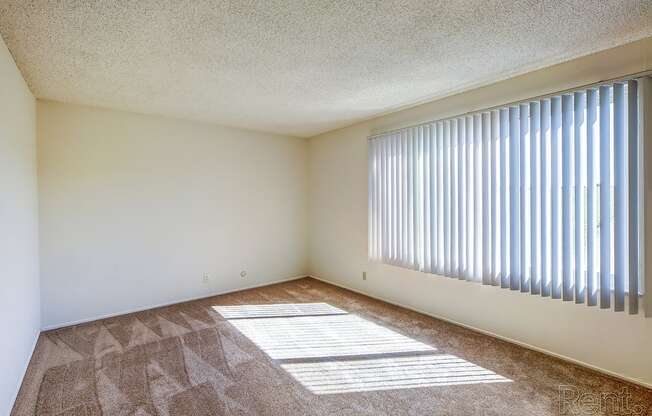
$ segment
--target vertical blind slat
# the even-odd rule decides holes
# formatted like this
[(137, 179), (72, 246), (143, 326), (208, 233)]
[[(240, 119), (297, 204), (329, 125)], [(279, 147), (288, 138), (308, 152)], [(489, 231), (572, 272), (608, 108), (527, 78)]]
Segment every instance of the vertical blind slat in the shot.
[(416, 256), (417, 248), (416, 241), (417, 237), (416, 232), (416, 211), (418, 203), (417, 191), (418, 187), (417, 174), (417, 151), (416, 146), (417, 140), (415, 128), (412, 128), (408, 131), (410, 132), (408, 146), (409, 144), (409, 149), (410, 191), (411, 195), (410, 200), (408, 233), (409, 241), (409, 247), (408, 258), (406, 259), (407, 267), (413, 268), (416, 261)]
[(465, 145), (466, 149), (465, 154), (465, 162), (466, 170), (464, 179), (466, 192), (465, 203), (465, 229), (466, 233), (465, 238), (466, 243), (465, 248), (465, 256), (466, 260), (465, 265), (466, 269), (464, 278), (467, 280), (472, 280), (472, 247), (473, 241), (470, 235), (473, 226), (471, 221), (472, 209), (471, 199), (473, 191), (472, 184), (472, 148), (473, 139), (472, 135), (473, 131), (472, 124), (472, 119), (469, 117), (463, 117), (462, 120), (465, 127)]
[(408, 147), (409, 143), (409, 131), (403, 131), (396, 139), (399, 143), (399, 156), (401, 159), (401, 165), (404, 170), (404, 173), (401, 177), (401, 198), (406, 198), (400, 201), (401, 211), (401, 224), (402, 228), (400, 236), (397, 236), (401, 245), (404, 254), (403, 259), (404, 265), (408, 266), (409, 247), (407, 241), (407, 237), (409, 234), (409, 217), (407, 212), (407, 208), (410, 204), (409, 183), (410, 172)]
[(638, 314), (639, 272), (639, 246), (638, 242), (640, 241), (638, 221), (639, 195), (639, 183), (638, 179), (640, 174), (639, 163), (638, 120), (638, 82), (631, 80), (627, 83), (628, 98), (627, 103), (628, 125), (628, 157), (629, 181), (628, 185), (629, 193), (629, 214), (628, 223), (629, 239), (630, 243), (628, 257), (629, 255), (629, 314)]
[(486, 285), (492, 284), (490, 264), (490, 214), (489, 185), (491, 176), (489, 171), (490, 145), (490, 113), (483, 113), (482, 116), (482, 170), (481, 174), (482, 204), (482, 239), (483, 243), (482, 258), (482, 283)]
[(530, 105), (530, 156), (530, 222), (531, 226), (530, 243), (530, 260), (531, 264), (530, 285), (530, 293), (540, 295), (541, 280), (540, 267), (540, 244), (541, 240), (539, 228), (540, 226), (539, 214), (540, 210), (540, 203), (539, 201), (541, 189), (539, 185), (539, 168), (540, 164), (537, 152), (540, 148), (539, 141), (541, 136), (540, 131), (540, 108), (539, 103), (533, 102)]
[(502, 109), (500, 112), (500, 160), (501, 200), (501, 287), (506, 288), (510, 287), (509, 280), (509, 265), (508, 240), (509, 226), (508, 222), (509, 196), (509, 188), (507, 182), (507, 138), (509, 134), (508, 125), (508, 109)]
[(466, 139), (465, 120), (461, 118), (457, 120), (459, 146), (459, 162), (458, 187), (459, 191), (458, 196), (458, 205), (459, 209), (458, 222), (459, 233), (458, 252), (459, 269), (458, 274), (458, 278), (462, 280), (467, 279), (467, 264), (468, 260), (465, 255), (467, 242), (465, 236), (466, 232), (466, 200), (467, 190), (465, 186), (465, 181), (467, 169), (466, 159), (467, 143)]
[(475, 251), (475, 235), (476, 227), (474, 214), (475, 204), (475, 184), (474, 180), (475, 168), (474, 152), (475, 138), (475, 129), (474, 116), (464, 117), (465, 129), (465, 133), (467, 141), (466, 160), (467, 160), (466, 185), (467, 192), (466, 209), (466, 229), (467, 233), (466, 238), (467, 246), (466, 244), (467, 259), (465, 280), (470, 281), (474, 281), (474, 275), (475, 259), (474, 255)]
[(481, 148), (482, 142), (481, 119), (480, 114), (475, 114), (473, 118), (474, 126), (473, 157), (473, 232), (472, 241), (474, 242), (473, 257), (473, 281), (481, 281), (481, 269), (480, 265), (482, 250), (482, 229), (481, 225), (482, 205), (482, 196), (480, 188), (481, 184)]
[(411, 192), (412, 192), (410, 211), (409, 236), (410, 247), (407, 260), (406, 258), (406, 267), (414, 269), (416, 262), (417, 264), (418, 247), (417, 243), (418, 237), (417, 220), (418, 198), (418, 133), (416, 128), (410, 128), (410, 139), (409, 143), (410, 149)]
[(561, 197), (561, 165), (560, 161), (561, 145), (561, 97), (554, 97), (551, 101), (551, 276), (552, 280), (551, 285), (551, 294), (552, 298), (557, 299), (561, 298), (562, 287), (561, 264), (561, 217), (560, 213)]
[[(540, 145), (541, 179), (541, 212), (546, 214), (551, 211), (550, 196), (550, 179), (551, 171), (550, 166), (551, 162), (550, 157), (551, 141), (550, 119), (551, 121), (551, 105), (550, 100), (544, 100), (541, 102), (540, 117), (541, 140)], [(551, 222), (548, 218), (548, 215), (541, 215), (541, 296), (551, 296), (551, 240), (550, 236)]]
[(529, 277), (529, 238), (530, 213), (528, 209), (528, 192), (530, 168), (527, 156), (529, 152), (529, 106), (524, 104), (519, 107), (519, 157), (519, 193), (520, 233), (519, 237), (520, 247), (520, 266), (519, 270), (520, 280), (520, 288), (521, 292), (528, 292), (530, 288)]
[(424, 248), (424, 233), (423, 229), (424, 217), (424, 190), (423, 186), (424, 182), (424, 161), (423, 157), (424, 147), (424, 135), (423, 127), (421, 126), (415, 128), (415, 152), (416, 156), (415, 160), (416, 166), (415, 211), (414, 209), (415, 221), (415, 259), (413, 268), (422, 272), (424, 263), (423, 246)]
[(390, 180), (389, 184), (390, 188), (390, 201), (391, 205), (390, 210), (391, 213), (390, 218), (390, 222), (391, 232), (389, 241), (390, 243), (390, 256), (396, 265), (398, 262), (397, 254), (398, 228), (396, 223), (398, 219), (397, 210), (398, 206), (397, 189), (396, 182), (397, 178), (396, 171), (396, 156), (398, 144), (395, 140), (390, 140)]
[(390, 261), (394, 262), (393, 244), (394, 238), (393, 219), (394, 221), (393, 214), (394, 203), (393, 192), (393, 140), (389, 139), (386, 144), (387, 148), (388, 160), (386, 164), (387, 186), (388, 203), (387, 204), (387, 226), (388, 230), (387, 245), (387, 254)]
[(375, 215), (375, 250), (376, 258), (382, 258), (381, 247), (381, 242), (383, 237), (382, 228), (381, 230), (382, 220), (381, 216), (382, 200), (383, 202), (381, 191), (382, 182), (381, 169), (382, 158), (381, 147), (381, 141), (379, 140), (374, 142), (374, 153), (377, 158), (375, 161), (375, 177), (378, 179), (375, 185), (376, 198), (375, 207), (376, 208)]
[(438, 163), (439, 179), (438, 185), (439, 189), (438, 194), (438, 209), (439, 213), (438, 220), (438, 238), (440, 243), (438, 249), (438, 273), (443, 274), (444, 272), (444, 263), (443, 259), (444, 255), (444, 217), (445, 219), (444, 210), (444, 196), (445, 192), (444, 181), (443, 133), (443, 123), (438, 121), (437, 128)]
[(383, 151), (383, 145), (386, 141), (381, 138), (378, 140), (376, 152), (379, 154), (378, 163), (378, 197), (379, 195), (378, 204), (378, 213), (376, 214), (378, 217), (378, 257), (383, 260), (385, 259), (385, 254), (383, 251), (383, 247), (385, 236), (385, 228), (383, 225), (383, 216), (385, 212), (384, 206), (385, 202), (385, 195), (383, 191), (383, 186), (385, 182), (385, 176), (383, 173), (383, 168), (385, 164), (385, 155)]
[(384, 258), (389, 259), (387, 247), (388, 245), (388, 206), (389, 202), (388, 191), (388, 180), (387, 169), (388, 165), (389, 153), (387, 150), (388, 146), (389, 138), (385, 138), (382, 143), (383, 161), (382, 171), (383, 179), (382, 183), (383, 185), (383, 213), (382, 215), (383, 219), (382, 223), (383, 229), (383, 245), (382, 249)]
[(430, 133), (429, 126), (424, 126), (424, 143), (423, 164), (424, 176), (423, 180), (424, 184), (424, 224), (423, 228), (424, 232), (424, 240), (425, 244), (423, 248), (424, 258), (424, 272), (428, 273), (432, 273), (431, 264), (431, 246), (432, 242), (431, 231), (431, 226), (432, 214), (430, 210), (430, 183), (431, 179), (430, 166)]
[(491, 200), (491, 219), (490, 234), (492, 239), (491, 250), (491, 273), (492, 285), (498, 285), (499, 277), (497, 273), (498, 267), (498, 261), (496, 253), (498, 253), (497, 247), (500, 241), (500, 233), (498, 225), (500, 200), (499, 194), (497, 193), (498, 187), (498, 163), (499, 153), (498, 149), (499, 141), (499, 116), (497, 111), (491, 111), (491, 170), (490, 174), (491, 186), (490, 196)]
[(376, 180), (374, 147), (375, 143), (371, 140), (368, 144), (368, 166), (370, 174), (368, 180), (369, 197), (368, 204), (368, 256), (373, 259), (376, 255), (374, 249), (375, 242), (376, 240), (374, 234), (375, 229), (374, 224), (376, 210), (374, 205), (375, 197), (375, 192), (374, 185)]
[(450, 203), (451, 199), (450, 194), (450, 121), (445, 121), (443, 126), (444, 152), (444, 223), (444, 275), (450, 276), (451, 266), (450, 250), (451, 246), (451, 222)]
[(599, 188), (600, 212), (600, 308), (610, 308), (611, 287), (611, 201), (611, 151), (610, 147), (611, 131), (611, 116), (610, 112), (611, 98), (611, 91), (610, 87), (604, 86), (599, 88), (599, 92), (600, 156), (600, 183)]
[(407, 259), (409, 251), (408, 248), (408, 218), (407, 214), (408, 198), (408, 179), (407, 152), (408, 141), (407, 136), (407, 132), (403, 132), (401, 135), (401, 153), (400, 151), (401, 168), (403, 173), (403, 177), (401, 181), (401, 226), (402, 228), (399, 241), (401, 248), (403, 261), (407, 263)]
[(405, 201), (402, 206), (405, 210), (404, 216), (405, 220), (405, 231), (403, 244), (405, 248), (405, 254), (404, 263), (405, 267), (411, 267), (414, 253), (414, 249), (412, 236), (414, 231), (412, 210), (414, 201), (414, 167), (413, 148), (414, 134), (411, 128), (404, 132), (405, 138), (405, 158), (406, 176), (405, 183), (406, 187), (405, 194)]
[(400, 133), (395, 136), (393, 145), (391, 147), (391, 154), (390, 158), (391, 164), (391, 183), (393, 199), (398, 199), (398, 201), (392, 201), (392, 234), (394, 237), (391, 245), (392, 247), (392, 257), (395, 263), (401, 265), (401, 246), (400, 246), (402, 227), (401, 205), (402, 205), (400, 190), (400, 182), (402, 175), (399, 171), (401, 164), (400, 158), (402, 145), (401, 138), (403, 134)]
[(587, 304), (590, 306), (597, 306), (598, 292), (599, 285), (597, 279), (597, 275), (598, 271), (595, 266), (596, 253), (597, 248), (596, 244), (599, 242), (596, 238), (597, 224), (597, 206), (596, 199), (597, 195), (598, 179), (597, 160), (596, 155), (599, 143), (598, 116), (597, 112), (598, 106), (598, 95), (597, 91), (593, 89), (589, 89), (586, 93), (587, 120), (586, 124), (587, 162)]
[(568, 301), (573, 300), (573, 285), (572, 266), (574, 253), (573, 250), (571, 234), (571, 189), (573, 185), (571, 171), (573, 132), (573, 97), (570, 95), (562, 95), (562, 174), (561, 178), (562, 190), (562, 247), (561, 251), (562, 255), (562, 284), (563, 300)]
[(388, 256), (393, 263), (395, 260), (393, 247), (394, 237), (394, 204), (393, 175), (393, 163), (394, 159), (393, 154), (393, 140), (388, 140), (387, 145), (387, 152), (389, 156), (387, 167), (387, 174), (388, 202), (387, 213), (388, 231), (387, 246)]
[(431, 173), (433, 176), (430, 183), (431, 190), (430, 195), (430, 201), (431, 211), (433, 216), (431, 220), (431, 235), (434, 237), (431, 245), (431, 269), (433, 273), (437, 273), (437, 251), (439, 242), (437, 225), (439, 216), (436, 203), (438, 191), (437, 184), (437, 178), (439, 177), (437, 169), (436, 158), (435, 125), (429, 125), (430, 133), (430, 161)]
[(401, 214), (402, 202), (400, 196), (400, 183), (402, 176), (399, 172), (400, 166), (400, 154), (402, 145), (401, 140), (402, 134), (392, 141), (394, 142), (391, 148), (391, 196), (393, 200), (391, 208), (392, 218), (391, 232), (393, 237), (391, 242), (392, 252), (392, 257), (395, 264), (402, 265), (406, 265), (403, 260), (400, 245), (402, 229), (402, 218)]
[(575, 287), (575, 291), (574, 295), (576, 303), (585, 303), (585, 278), (586, 280), (584, 261), (584, 235), (585, 219), (584, 214), (585, 210), (584, 195), (585, 184), (584, 175), (585, 170), (584, 165), (585, 161), (586, 149), (585, 145), (586, 139), (585, 130), (582, 128), (585, 122), (585, 101), (583, 93), (577, 92), (574, 96), (574, 191), (573, 199), (574, 201), (574, 221), (575, 226), (573, 231), (574, 237), (575, 259), (574, 269)]
[(458, 258), (458, 247), (459, 227), (458, 216), (459, 218), (458, 197), (458, 177), (459, 173), (458, 144), (458, 136), (457, 119), (453, 119), (450, 126), (451, 146), (451, 218), (451, 245), (450, 249), (451, 263), (450, 277), (456, 277), (459, 269)]
[(616, 83), (613, 88), (613, 116), (614, 124), (613, 128), (614, 164), (614, 262), (614, 311), (624, 311), (625, 280), (628, 279), (628, 269), (629, 263), (625, 257), (628, 252), (626, 217), (627, 195), (627, 139), (625, 133), (626, 126), (625, 113), (625, 92), (623, 83)]
[(509, 147), (508, 147), (510, 163), (509, 164), (509, 171), (510, 213), (510, 267), (509, 271), (510, 279), (510, 289), (514, 290), (518, 290), (520, 286), (520, 280), (519, 276), (520, 266), (520, 243), (519, 245), (520, 233), (519, 202), (520, 174), (518, 162), (519, 155), (518, 140), (519, 133), (518, 116), (518, 111), (517, 107), (509, 107)]

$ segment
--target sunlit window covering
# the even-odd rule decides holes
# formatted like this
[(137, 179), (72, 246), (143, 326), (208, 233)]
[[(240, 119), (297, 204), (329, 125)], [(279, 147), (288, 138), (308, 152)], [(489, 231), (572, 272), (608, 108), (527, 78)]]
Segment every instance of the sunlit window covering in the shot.
[(638, 84), (636, 80), (629, 80), (419, 125), (371, 137), (369, 141), (369, 254), (371, 259), (398, 266), (564, 300), (623, 311), (627, 292), (629, 313), (637, 313), (639, 286), (639, 189), (640, 185)]

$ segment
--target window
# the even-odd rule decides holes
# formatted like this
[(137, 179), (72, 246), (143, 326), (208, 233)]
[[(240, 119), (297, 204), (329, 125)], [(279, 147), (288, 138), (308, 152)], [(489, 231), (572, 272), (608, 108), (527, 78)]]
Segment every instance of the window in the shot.
[(554, 298), (623, 311), (627, 297), (629, 313), (638, 313), (638, 295), (625, 296), (642, 292), (639, 263), (641, 214), (639, 192), (641, 188), (639, 113), (639, 80), (627, 80), (428, 123), (374, 136), (369, 139), (369, 259), (417, 270)]

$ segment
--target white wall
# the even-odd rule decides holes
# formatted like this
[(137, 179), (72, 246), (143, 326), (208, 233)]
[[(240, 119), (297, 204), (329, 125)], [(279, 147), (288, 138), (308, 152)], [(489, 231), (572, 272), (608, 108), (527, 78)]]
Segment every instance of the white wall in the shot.
[[(307, 140), (271, 135), (173, 119), (50, 102), (39, 101), (37, 126), (41, 235), (42, 319), (44, 328), (182, 300), (303, 275), (307, 273)], [(210, 272), (210, 283), (202, 283), (203, 272)], [(239, 277), (241, 269), (249, 272), (246, 278)]]
[[(437, 119), (641, 71), (652, 69), (652, 37), (645, 40), (451, 97), (378, 118), (310, 139), (310, 270), (312, 275), (382, 298), (548, 351), (652, 386), (652, 360), (650, 354), (652, 343), (652, 320), (549, 299), (378, 264), (370, 264), (367, 260), (367, 138), (370, 134), (428, 120)], [(368, 279), (363, 282), (361, 274), (366, 270)]]
[(38, 247), (38, 216), (36, 164), (36, 138), (35, 133), (36, 113), (35, 102), (3, 41), (0, 38), (0, 326), (2, 333), (0, 337), (0, 415), (9, 414), (40, 329)]

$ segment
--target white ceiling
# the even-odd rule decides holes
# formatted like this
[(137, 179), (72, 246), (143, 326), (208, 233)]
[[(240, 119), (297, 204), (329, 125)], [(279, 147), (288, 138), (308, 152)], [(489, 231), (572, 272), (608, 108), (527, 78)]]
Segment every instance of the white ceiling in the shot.
[(540, 0), (510, 1), (486, 0), (376, 1), (368, 0), (248, 1), (166, 0), (110, 1), (0, 0), (0, 31), (34, 94), (40, 98), (214, 122), (226, 125), (307, 137), (405, 106), (502, 79), (520, 73), (652, 35), (652, 0)]

